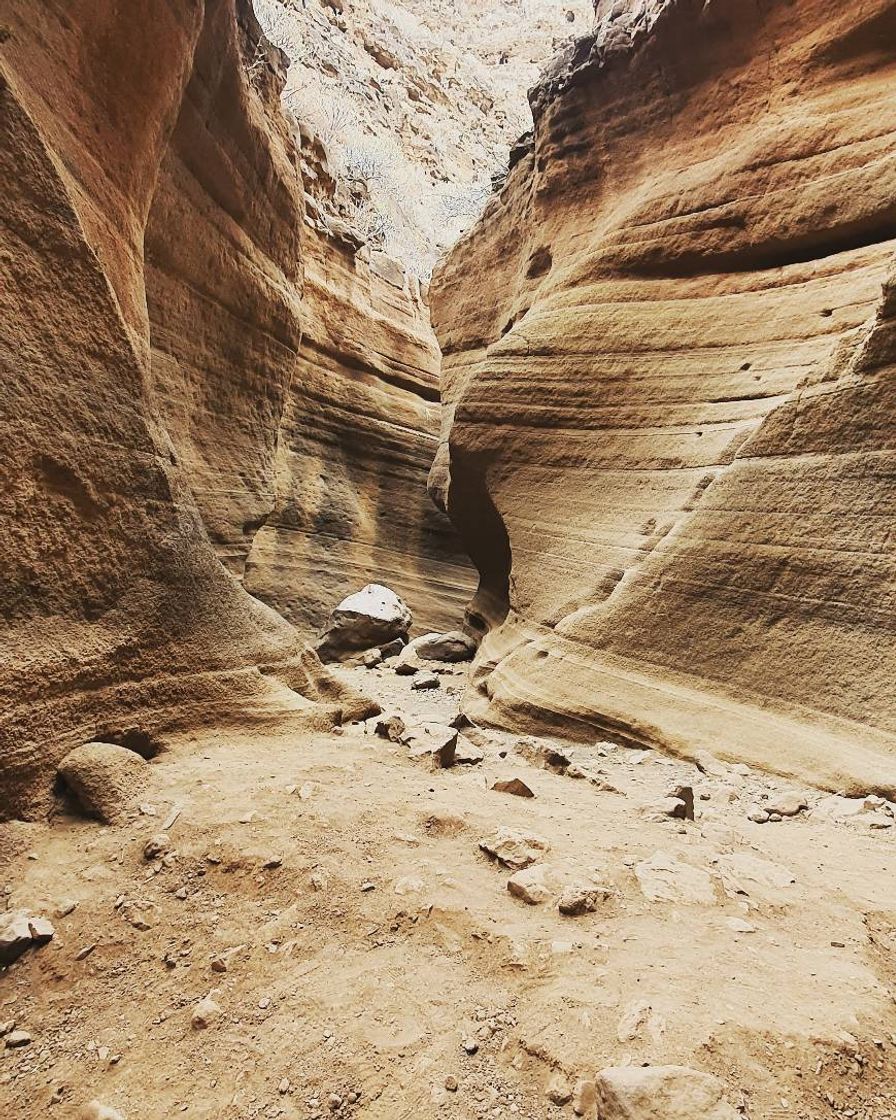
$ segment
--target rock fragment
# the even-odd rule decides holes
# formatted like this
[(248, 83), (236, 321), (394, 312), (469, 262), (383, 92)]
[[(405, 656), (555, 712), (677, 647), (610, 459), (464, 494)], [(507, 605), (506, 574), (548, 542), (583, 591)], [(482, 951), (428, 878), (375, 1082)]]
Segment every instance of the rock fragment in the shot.
[(195, 1029), (205, 1029), (218, 1019), (222, 1013), (220, 1005), (210, 995), (199, 1000), (193, 1009), (191, 1016), (191, 1026)]
[(477, 765), (483, 761), (484, 757), (483, 752), (466, 737), (461, 734), (458, 738), (455, 750), (454, 765)]
[(521, 870), (528, 867), (549, 850), (549, 843), (539, 837), (502, 826), (490, 837), (481, 839), (478, 844), (481, 850), (501, 864), (513, 870)]
[(535, 794), (529, 786), (519, 778), (514, 777), (509, 779), (495, 781), (490, 788), (494, 791), (506, 793), (525, 798), (534, 798)]
[(565, 887), (557, 903), (559, 912), (565, 916), (578, 916), (596, 911), (601, 903), (610, 897), (610, 893), (606, 888), (578, 885)]
[(575, 1083), (572, 1095), (572, 1108), (575, 1115), (582, 1117), (593, 1114), (596, 1102), (596, 1087), (595, 1082), (589, 1079), (581, 1079)]
[(567, 1104), (572, 1100), (573, 1091), (566, 1077), (557, 1070), (551, 1076), (546, 1087), (545, 1094), (546, 1098), (552, 1103), (558, 1106), (562, 1106)]
[(400, 715), (394, 713), (390, 715), (381, 717), (376, 723), (375, 730), (376, 735), (395, 743), (403, 743), (407, 731), (407, 727), (404, 720)]
[(446, 662), (459, 662), (472, 659), (476, 651), (476, 641), (458, 630), (445, 633), (429, 633), (415, 639), (408, 645), (418, 657), (424, 660)]
[(54, 937), (55, 930), (51, 922), (45, 918), (33, 915), (25, 910), (17, 910), (0, 915), (0, 965), (8, 965), (24, 953), (27, 949), (44, 945)]
[(546, 880), (548, 870), (543, 866), (530, 866), (511, 875), (507, 882), (507, 889), (515, 897), (530, 905), (537, 905), (545, 902), (550, 898), (552, 893)]
[(604, 1069), (597, 1076), (596, 1094), (600, 1120), (738, 1120), (739, 1114), (726, 1101), (722, 1084), (714, 1077), (686, 1067), (672, 1066), (639, 1067), (628, 1066)]
[(120, 819), (132, 805), (136, 805), (149, 780), (150, 767), (145, 759), (134, 751), (113, 743), (89, 742), (69, 752), (62, 760), (58, 768), (58, 773), (66, 790), (82, 812), (105, 823), (112, 823)]
[(417, 691), (434, 690), (441, 688), (441, 683), (438, 677), (434, 673), (428, 672), (421, 672), (416, 674), (412, 686), (412, 690)]
[(13, 1030), (5, 1036), (5, 1048), (12, 1049), (28, 1046), (32, 1041), (32, 1037), (29, 1032), (20, 1029), (18, 1030)]

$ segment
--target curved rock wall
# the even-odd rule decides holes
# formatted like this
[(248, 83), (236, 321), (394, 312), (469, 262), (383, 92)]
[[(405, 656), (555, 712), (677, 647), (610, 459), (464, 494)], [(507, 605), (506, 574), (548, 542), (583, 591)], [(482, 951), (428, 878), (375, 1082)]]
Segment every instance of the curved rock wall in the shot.
[(437, 445), (439, 352), (417, 282), (384, 254), (363, 250), (308, 223), (303, 240), (305, 266), (304, 333), (279, 436), (276, 498), (273, 511), (254, 537), (246, 566), (245, 586), (305, 632), (318, 632), (336, 602), (373, 579), (396, 590), (411, 607), (416, 628), (443, 630), (457, 627), (472, 589), (472, 573), (449, 522), (427, 496), (425, 479)]
[[(9, 0), (0, 16), (0, 378), (4, 453), (0, 466), (3, 585), (0, 654), (0, 815), (32, 815), (47, 807), (57, 759), (75, 744), (140, 728), (151, 735), (169, 726), (293, 716), (316, 725), (333, 721), (336, 708), (358, 713), (365, 703), (336, 685), (285, 619), (245, 591), (239, 581), (257, 529), (277, 506), (282, 487), (281, 424), (292, 407), (300, 369), (303, 189), (298, 160), (279, 108), (284, 59), (263, 40), (248, 0), (147, 0), (125, 18), (112, 0), (45, 3)], [(420, 466), (415, 480), (408, 465), (404, 481), (422, 491), (426, 471)], [(412, 522), (405, 533), (410, 548), (419, 529)], [(345, 568), (346, 590), (356, 573)]]
[(491, 543), (473, 554), (482, 578), (470, 619), (492, 630), (481, 652), (470, 709), (503, 725), (550, 724), (586, 738), (601, 732), (691, 755), (701, 748), (842, 789), (896, 788), (896, 551), (893, 539), (896, 395), (892, 265), (896, 254), (896, 5), (887, 0), (845, 5), (829, 0), (743, 4), (736, 0), (668, 0), (607, 16), (597, 36), (577, 42), (532, 93), (536, 132), (474, 231), (454, 250), (434, 281), (434, 317), (445, 355), (446, 429), (435, 477), (440, 488), (450, 468), (449, 509), (466, 540), (485, 521)]

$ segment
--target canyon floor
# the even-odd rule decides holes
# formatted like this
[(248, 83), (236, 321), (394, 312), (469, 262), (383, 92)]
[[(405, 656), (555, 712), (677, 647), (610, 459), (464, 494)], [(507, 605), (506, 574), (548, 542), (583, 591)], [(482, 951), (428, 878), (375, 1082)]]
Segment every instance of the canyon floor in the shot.
[[(138, 815), (117, 827), (61, 815), (45, 824), (0, 825), (5, 901), (52, 918), (56, 938), (12, 965), (0, 990), (0, 1019), (31, 1035), (30, 1045), (0, 1050), (0, 1115), (14, 1119), (74, 1114), (93, 1098), (129, 1117), (368, 1117), (572, 1117), (574, 1103), (554, 1104), (544, 1095), (551, 1078), (556, 1099), (603, 1067), (628, 1063), (687, 1064), (718, 1075), (746, 1117), (896, 1116), (895, 828), (888, 811), (811, 790), (795, 790), (761, 774), (704, 760), (703, 767), (607, 744), (574, 750), (588, 774), (577, 780), (531, 762), (548, 742), (473, 729), (483, 761), (436, 771), (376, 734), (372, 722), (331, 734), (296, 734), (287, 728), (214, 730), (173, 740), (152, 764), (152, 784)], [(600, 885), (609, 891), (594, 913), (563, 917), (553, 898), (532, 906), (507, 892), (509, 872), (480, 851), (479, 840), (503, 826), (544, 840), (548, 885)], [(466, 669), (448, 669), (437, 691), (414, 692), (411, 679), (381, 668), (339, 671), (409, 722), (446, 721), (455, 715)], [(696, 820), (664, 819), (656, 808), (679, 782), (694, 786)], [(762, 825), (747, 819), (757, 805), (785, 804), (794, 794), (808, 809)], [(167, 859), (147, 861), (143, 846), (175, 814)], [(494, 780), (516, 776), (532, 788), (531, 800), (493, 790)]]

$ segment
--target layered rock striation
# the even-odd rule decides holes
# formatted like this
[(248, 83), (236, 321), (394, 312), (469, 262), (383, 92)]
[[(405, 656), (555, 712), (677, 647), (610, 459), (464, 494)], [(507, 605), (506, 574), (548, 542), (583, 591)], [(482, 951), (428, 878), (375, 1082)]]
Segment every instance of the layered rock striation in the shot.
[[(362, 393), (325, 385), (337, 362), (310, 367), (301, 338), (321, 333), (302, 304), (305, 199), (299, 156), (279, 106), (286, 58), (264, 41), (248, 0), (148, 0), (126, 18), (107, 0), (48, 5), (9, 0), (0, 18), (0, 239), (0, 412), (5, 452), (0, 465), (3, 582), (0, 675), (0, 815), (30, 816), (48, 806), (55, 764), (70, 748), (91, 739), (148, 743), (166, 727), (294, 716), (316, 727), (366, 707), (324, 671), (296, 628), (240, 584), (257, 533), (294, 487), (287, 450), (300, 440), (296, 427), (306, 419), (330, 447), (342, 442), (371, 478), (423, 489), (422, 445), (433, 446), (434, 388), (420, 394), (412, 375), (402, 395), (381, 390), (378, 412), (357, 423), (341, 409), (360, 407)], [(387, 519), (366, 531), (371, 548), (331, 560), (331, 586), (350, 591), (358, 569), (389, 552)], [(383, 364), (411, 365), (400, 315), (392, 332), (380, 326)], [(379, 463), (378, 425), (407, 429), (410, 450)], [(411, 551), (424, 535), (409, 513), (395, 549)], [(319, 605), (301, 615), (306, 633), (327, 614)], [(315, 532), (327, 524), (327, 498), (317, 495)], [(421, 593), (430, 564), (420, 560), (410, 588)], [(296, 455), (296, 472), (318, 470)], [(344, 361), (359, 382), (354, 353)]]
[(571, 45), (533, 92), (534, 139), (516, 150), (507, 183), (433, 280), (433, 315), (445, 355), (444, 441), (432, 476), (481, 573), (470, 621), (488, 630), (467, 708), (501, 725), (551, 725), (583, 738), (600, 731), (687, 755), (704, 749), (842, 789), (896, 789), (896, 547), (896, 376), (894, 297), (896, 246), (896, 6), (889, 0), (847, 5), (828, 0), (742, 4), (734, 0), (669, 0), (645, 5), (602, 5), (598, 33)]

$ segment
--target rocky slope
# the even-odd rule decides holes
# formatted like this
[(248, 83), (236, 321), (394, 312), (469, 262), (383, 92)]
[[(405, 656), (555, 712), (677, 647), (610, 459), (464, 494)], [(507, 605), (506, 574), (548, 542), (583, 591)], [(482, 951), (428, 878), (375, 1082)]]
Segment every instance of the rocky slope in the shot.
[[(47, 807), (55, 764), (70, 746), (95, 737), (128, 739), (149, 754), (166, 727), (291, 716), (322, 727), (363, 705), (322, 671), (293, 626), (244, 590), (239, 581), (259, 526), (288, 507), (322, 539), (356, 532), (363, 546), (333, 548), (328, 589), (354, 590), (356, 573), (369, 562), (372, 575), (407, 553), (410, 593), (433, 604), (449, 596), (450, 573), (427, 585), (432, 547), (419, 499), (434, 422), (433, 352), (409, 310), (386, 280), (347, 296), (344, 290), (310, 307), (382, 347), (375, 359), (360, 360), (356, 349), (320, 362), (308, 357), (327, 326), (309, 325), (302, 301), (303, 182), (297, 150), (279, 107), (287, 60), (265, 41), (247, 0), (147, 4), (126, 21), (104, 0), (52, 7), (12, 0), (2, 12), (2, 146), (0, 329), (4, 447), (0, 492), (5, 583), (0, 681), (0, 815), (27, 815)], [(289, 455), (298, 438), (313, 441), (350, 448), (333, 457), (337, 474), (350, 459), (363, 515), (347, 516), (345, 493), (333, 495), (334, 513), (303, 472), (315, 469)], [(408, 510), (393, 540), (388, 518), (372, 522), (379, 492)], [(361, 382), (377, 406), (360, 422), (343, 411)], [(326, 616), (320, 597), (299, 611), (305, 635)], [(292, 592), (277, 587), (264, 595), (279, 606)], [(342, 249), (317, 245), (310, 259)]]
[(479, 567), (482, 582), (470, 618), (489, 633), (468, 710), (512, 726), (553, 725), (585, 738), (604, 728), (629, 740), (691, 755), (704, 748), (837, 788), (896, 790), (893, 513), (896, 416), (893, 264), (896, 251), (895, 5), (889, 0), (847, 6), (828, 0), (743, 5), (732, 0), (669, 0), (665, 3), (602, 5), (600, 30), (569, 48), (533, 93), (534, 143), (518, 153), (509, 180), (434, 279), (433, 312), (445, 356), (445, 440), (433, 478)]
[(256, 10), (269, 38), (294, 60), (283, 98), (289, 110), (327, 145), (335, 174), (346, 185), (336, 212), (420, 276), (428, 275), (434, 262), (476, 218), (490, 192), (490, 177), (504, 172), (510, 148), (532, 125), (525, 94), (561, 42), (592, 26), (592, 0), (278, 0), (256, 0)]

